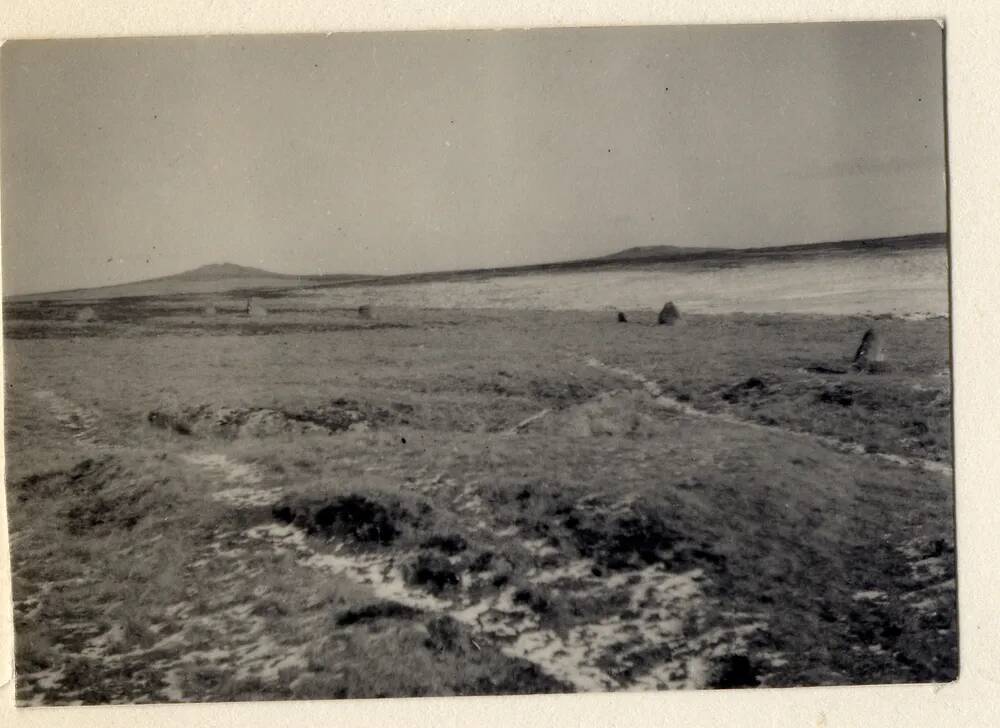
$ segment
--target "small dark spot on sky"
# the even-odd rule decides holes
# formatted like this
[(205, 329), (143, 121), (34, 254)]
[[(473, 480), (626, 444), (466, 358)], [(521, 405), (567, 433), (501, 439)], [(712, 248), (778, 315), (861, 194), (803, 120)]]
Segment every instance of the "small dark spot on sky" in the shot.
[(610, 148), (607, 150), (609, 154), (610, 153), (611, 153), (612, 150)]
[(669, 91), (669, 88), (667, 87), (665, 87), (665, 91)]
[(918, 102), (921, 102), (922, 100), (922, 98), (918, 97)]
[(154, 120), (158, 118), (158, 115), (156, 114), (154, 114), (153, 117)]
[(108, 258), (106, 262), (109, 263), (111, 263), (113, 259), (112, 258)]
[(314, 68), (318, 68), (318, 64), (314, 64)]

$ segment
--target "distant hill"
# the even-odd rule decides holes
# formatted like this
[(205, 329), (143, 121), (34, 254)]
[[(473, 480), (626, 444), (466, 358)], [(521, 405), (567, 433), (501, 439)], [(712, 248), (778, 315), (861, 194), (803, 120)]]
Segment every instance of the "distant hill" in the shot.
[(265, 270), (230, 263), (207, 264), (192, 270), (173, 275), (159, 280), (190, 281), (225, 280), (237, 278), (242, 279), (250, 278), (267, 279), (302, 280), (303, 276), (273, 273)]
[(620, 259), (631, 260), (636, 260), (644, 258), (664, 258), (676, 255), (686, 255), (727, 250), (725, 248), (691, 247), (664, 245), (656, 245), (652, 246), (638, 246), (629, 248), (598, 258), (608, 260)]
[(38, 300), (93, 300), (109, 298), (211, 294), (239, 291), (260, 291), (314, 286), (321, 283), (327, 284), (364, 279), (356, 275), (322, 275), (310, 276), (275, 273), (261, 269), (229, 263), (219, 263), (206, 265), (187, 271), (163, 277), (116, 285), (51, 292), (18, 295), (4, 298), (12, 302)]

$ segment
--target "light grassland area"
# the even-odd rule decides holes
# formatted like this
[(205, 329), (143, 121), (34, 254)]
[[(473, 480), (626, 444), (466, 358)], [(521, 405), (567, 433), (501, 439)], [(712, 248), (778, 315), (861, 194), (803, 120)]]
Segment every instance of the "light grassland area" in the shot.
[[(25, 705), (344, 698), (950, 681), (958, 670), (953, 503), (947, 252), (937, 248), (710, 267), (653, 263), (623, 268), (432, 281), (339, 283), (258, 290), (259, 315), (247, 314), (245, 290), (5, 303), (7, 493), (15, 600), (17, 697)], [(871, 327), (885, 341), (886, 361), (875, 373), (850, 368), (861, 337)], [(657, 326), (657, 311), (670, 298), (681, 311), (676, 324)]]

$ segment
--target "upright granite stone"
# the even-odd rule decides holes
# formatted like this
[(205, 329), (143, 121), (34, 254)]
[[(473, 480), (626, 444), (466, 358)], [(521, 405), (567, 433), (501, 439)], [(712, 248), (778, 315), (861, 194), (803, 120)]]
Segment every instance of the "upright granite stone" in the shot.
[(882, 370), (885, 365), (885, 352), (881, 335), (875, 329), (868, 329), (863, 336), (852, 363), (855, 370), (872, 372)]
[(661, 310), (658, 316), (658, 324), (663, 325), (671, 325), (675, 323), (679, 317), (678, 309), (672, 301), (668, 301)]

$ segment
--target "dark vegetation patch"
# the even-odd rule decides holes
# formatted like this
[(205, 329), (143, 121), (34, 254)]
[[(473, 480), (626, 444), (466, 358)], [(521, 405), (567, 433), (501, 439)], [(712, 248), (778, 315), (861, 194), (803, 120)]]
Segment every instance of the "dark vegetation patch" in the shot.
[(471, 646), (467, 633), (460, 624), (450, 617), (441, 615), (433, 618), (426, 624), (428, 636), (424, 643), (428, 648), (436, 652), (465, 653)]
[(721, 568), (726, 559), (709, 544), (694, 541), (670, 523), (664, 515), (653, 508), (636, 504), (623, 511), (611, 511), (592, 506), (578, 507), (562, 520), (562, 525), (568, 529), (577, 548), (583, 556), (594, 559), (600, 566), (615, 571), (637, 569), (656, 563), (662, 563), (672, 571), (698, 567)]
[[(253, 321), (249, 320), (230, 322), (202, 322), (188, 323), (178, 322), (177, 328), (190, 329), (192, 333), (202, 332), (213, 335), (262, 336), (271, 335), (286, 335), (304, 333), (310, 334), (355, 331), (371, 331), (416, 328), (410, 324), (390, 322), (374, 322), (360, 321), (352, 323), (346, 322), (331, 322), (315, 321), (311, 322), (279, 321)], [(277, 316), (281, 314), (280, 310), (271, 315)], [(176, 333), (168, 330), (160, 333)]]
[[(801, 432), (831, 437), (858, 444), (872, 452), (884, 452), (944, 461), (951, 458), (951, 397), (946, 381), (935, 387), (913, 387), (909, 381), (890, 376), (883, 378), (861, 373), (850, 373), (836, 380), (798, 377), (756, 376), (721, 385), (708, 382), (684, 384), (683, 390), (696, 392), (689, 399), (696, 407), (712, 412), (727, 412), (765, 425), (782, 427)], [(677, 384), (667, 388), (677, 392)]]
[(193, 313), (200, 310), (196, 305), (182, 307), (163, 305), (167, 297), (143, 296), (141, 297), (125, 297), (96, 301), (48, 301), (5, 303), (3, 307), (5, 321), (66, 322), (73, 322), (80, 311), (86, 308), (93, 309), (101, 321), (122, 321), (143, 317), (172, 315), (178, 312)]
[(24, 324), (12, 322), (4, 322), (4, 338), (11, 340), (66, 339), (79, 338), (92, 338), (110, 336), (116, 329), (111, 324), (96, 322), (76, 325), (44, 324)]
[[(885, 674), (895, 674), (894, 682), (926, 682), (955, 679), (958, 671), (957, 610), (954, 588), (956, 569), (954, 541), (952, 535), (941, 538), (923, 538), (912, 540), (901, 548), (883, 542), (875, 550), (884, 564), (882, 585), (887, 593), (887, 600), (855, 600), (839, 627), (847, 630), (847, 638), (861, 647), (855, 656), (861, 670), (880, 670)], [(867, 648), (879, 646), (874, 653)]]
[(674, 653), (668, 644), (648, 644), (638, 637), (633, 641), (620, 645), (616, 645), (602, 654), (596, 664), (611, 676), (624, 684), (628, 684), (647, 674), (655, 667), (671, 660)]
[[(154, 319), (171, 319), (200, 318), (206, 306), (213, 306), (219, 316), (246, 317), (247, 300), (285, 300), (289, 302), (277, 308), (269, 308), (269, 314), (303, 313), (312, 314), (320, 313), (355, 318), (357, 308), (349, 307), (318, 309), (314, 306), (295, 306), (297, 299), (286, 290), (252, 290), (221, 292), (217, 294), (184, 294), (153, 296), (134, 296), (84, 301), (45, 301), (4, 303), (3, 312), (6, 321), (20, 322), (25, 321), (54, 323), (75, 321), (78, 313), (85, 308), (93, 308), (99, 320), (116, 323), (141, 323), (170, 324), (169, 320), (150, 322)], [(350, 321), (339, 321), (346, 325)]]
[(60, 499), (66, 496), (84, 496), (93, 494), (102, 488), (104, 484), (113, 479), (120, 469), (120, 465), (110, 456), (93, 458), (85, 458), (66, 470), (54, 470), (30, 475), (10, 483), (10, 492), (21, 502), (38, 499)]
[[(877, 538), (846, 545), (833, 545), (819, 553), (800, 552), (799, 578), (773, 572), (758, 581), (758, 594), (770, 593), (771, 598), (760, 603), (768, 611), (769, 639), (760, 642), (758, 635), (748, 646), (750, 656), (776, 651), (788, 660), (781, 666), (754, 665), (767, 675), (767, 686), (899, 683), (947, 681), (955, 678), (958, 670), (957, 613), (954, 586), (955, 566), (953, 544), (950, 539), (930, 538), (911, 543), (909, 548), (899, 548), (904, 541), (897, 532), (888, 537), (885, 530), (899, 525), (886, 515), (884, 500), (879, 499)], [(828, 572), (831, 554), (837, 554), (837, 571)], [(870, 495), (868, 507), (876, 505), (875, 497)], [(729, 587), (722, 594), (734, 594)], [(907, 492), (907, 499), (918, 497)]]
[(452, 556), (465, 551), (468, 546), (466, 539), (459, 534), (454, 533), (442, 535), (434, 535), (423, 542), (422, 546), (425, 548), (437, 549), (446, 554)]
[(267, 289), (253, 288), (247, 289), (233, 289), (224, 293), (225, 297), (231, 300), (245, 302), (250, 298), (272, 300), (286, 298), (289, 296), (289, 290), (285, 288)]
[[(100, 659), (76, 658), (71, 660), (63, 667), (63, 677), (59, 689), (59, 694), (73, 694), (83, 705), (116, 702), (124, 703), (149, 701), (149, 697), (165, 686), (162, 671), (149, 665), (126, 665), (104, 664)], [(115, 685), (115, 691), (107, 689), (105, 685)]]
[(304, 434), (311, 432), (339, 433), (360, 425), (379, 426), (397, 423), (405, 424), (413, 409), (411, 405), (397, 404), (387, 408), (341, 398), (320, 406), (299, 410), (280, 410), (262, 407), (234, 408), (206, 405), (187, 407), (176, 410), (154, 410), (148, 413), (147, 420), (151, 425), (184, 435), (207, 434), (232, 438), (246, 435), (258, 437), (286, 433)]
[(406, 424), (406, 417), (413, 414), (415, 408), (411, 405), (403, 403), (393, 403), (387, 408), (342, 398), (338, 398), (326, 405), (297, 412), (282, 411), (283, 415), (293, 420), (315, 424), (334, 432), (345, 430), (354, 424), (361, 421), (377, 426), (393, 424)]
[[(70, 319), (6, 321), (4, 328), (4, 338), (11, 340), (27, 340), (115, 337), (146, 338), (170, 335), (211, 336), (260, 336), (349, 332), (362, 332), (416, 328), (413, 324), (383, 321), (293, 321), (269, 319), (225, 318), (235, 312), (221, 310), (215, 318), (201, 318), (201, 307), (189, 310), (170, 309), (155, 317), (146, 313), (130, 316), (106, 317), (102, 309), (98, 310), (98, 320), (76, 324)], [(278, 310), (271, 315), (277, 318), (284, 311)]]
[(432, 592), (437, 593), (457, 587), (460, 583), (462, 567), (454, 563), (443, 555), (425, 551), (420, 553), (408, 564), (404, 568), (404, 574), (407, 582), (413, 585), (425, 588)]
[[(493, 642), (447, 616), (437, 615), (422, 620), (369, 623), (367, 631), (351, 630), (346, 640), (343, 634), (333, 635), (318, 645), (307, 673), (295, 680), (291, 697), (298, 699), (354, 698), (524, 694), (533, 693), (572, 692), (571, 687), (547, 675), (532, 663), (503, 655)], [(264, 696), (275, 688), (264, 684)]]
[(561, 404), (577, 404), (592, 398), (602, 390), (597, 382), (587, 382), (567, 381), (563, 378), (557, 379), (543, 379), (537, 378), (523, 379), (515, 378), (507, 372), (498, 372), (494, 377), (485, 381), (477, 379), (473, 382), (469, 382), (462, 386), (470, 387), (475, 391), (495, 396), (525, 398), (557, 406)]
[(513, 596), (513, 600), (515, 604), (527, 606), (536, 613), (543, 614), (549, 611), (552, 605), (549, 599), (542, 590), (536, 587), (522, 587), (514, 592)]
[(348, 626), (383, 619), (407, 619), (412, 618), (422, 613), (421, 611), (406, 605), (390, 601), (382, 601), (376, 603), (353, 607), (343, 611), (336, 617), (336, 625), (341, 626)]
[(839, 384), (834, 386), (826, 388), (817, 393), (816, 397), (816, 401), (826, 404), (832, 404), (844, 407), (849, 407), (855, 404), (855, 400), (856, 390), (848, 386)]
[(314, 515), (315, 528), (324, 535), (346, 537), (364, 543), (375, 543), (385, 545), (394, 541), (400, 532), (395, 523), (396, 519), (392, 513), (381, 504), (359, 495), (347, 495), (316, 511)]
[(468, 567), (469, 571), (476, 573), (480, 573), (486, 571), (492, 567), (494, 562), (495, 552), (487, 550), (480, 553), (471, 560)]
[(814, 364), (805, 367), (806, 371), (813, 373), (824, 374), (847, 374), (849, 370), (845, 367), (839, 367), (822, 364)]
[(56, 501), (60, 507), (59, 514), (64, 520), (63, 527), (72, 535), (131, 530), (148, 517), (162, 516), (173, 510), (171, 502), (158, 497), (159, 492), (168, 486), (169, 480), (149, 473), (137, 473), (126, 468), (112, 456), (84, 459), (68, 470), (29, 476), (12, 484), (11, 491), (19, 503), (43, 500)]
[(774, 384), (770, 384), (759, 377), (750, 377), (743, 381), (729, 387), (723, 390), (720, 395), (723, 400), (730, 403), (735, 403), (762, 397), (766, 397), (772, 395), (777, 392), (780, 388)]
[(747, 688), (760, 686), (760, 668), (752, 662), (748, 656), (743, 654), (732, 654), (718, 658), (712, 663), (708, 680), (707, 687), (715, 689)]
[(308, 534), (328, 539), (333, 538), (344, 539), (358, 544), (384, 546), (393, 543), (401, 534), (408, 523), (413, 524), (417, 517), (397, 499), (389, 498), (378, 500), (371, 496), (350, 493), (325, 499), (286, 499), (272, 507), (272, 516), (280, 522), (292, 524), (305, 530)]

